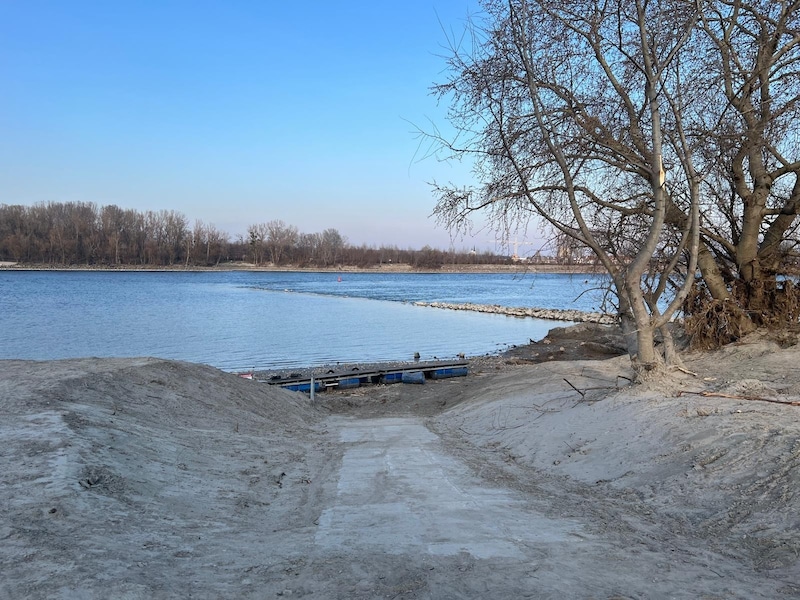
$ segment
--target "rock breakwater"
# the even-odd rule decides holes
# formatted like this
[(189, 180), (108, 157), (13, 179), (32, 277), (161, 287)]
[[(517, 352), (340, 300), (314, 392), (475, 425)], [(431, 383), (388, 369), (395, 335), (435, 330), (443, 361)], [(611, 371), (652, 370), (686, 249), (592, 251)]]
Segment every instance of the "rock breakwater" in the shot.
[(455, 310), (463, 310), (518, 317), (527, 317), (552, 320), (595, 323), (604, 324), (613, 324), (617, 321), (614, 316), (608, 314), (596, 312), (586, 312), (575, 310), (512, 307), (467, 303), (425, 302), (414, 302), (414, 305), (428, 307)]

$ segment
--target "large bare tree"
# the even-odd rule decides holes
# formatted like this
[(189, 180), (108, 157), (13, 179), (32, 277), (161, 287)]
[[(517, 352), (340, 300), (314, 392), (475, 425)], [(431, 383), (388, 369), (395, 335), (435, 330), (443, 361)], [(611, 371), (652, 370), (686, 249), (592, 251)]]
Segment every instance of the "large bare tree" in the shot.
[(704, 280), (694, 320), (697, 331), (721, 331), (726, 342), (760, 325), (783, 327), (796, 323), (800, 312), (797, 286), (784, 277), (790, 252), (796, 248), (798, 219), (800, 212), (800, 54), (800, 0), (717, 0), (701, 2), (697, 56), (698, 67), (693, 86), (698, 101), (696, 130), (706, 141), (702, 157), (709, 175), (703, 188), (703, 224), (700, 263)]
[[(698, 141), (685, 124), (684, 78), (690, 75), (684, 65), (687, 47), (698, 32), (698, 11), (695, 2), (630, 0), (486, 0), (483, 22), (472, 22), (466, 43), (454, 44), (449, 62), (451, 78), (435, 90), (450, 102), (450, 120), (459, 132), (455, 140), (440, 140), (453, 156), (473, 155), (480, 184), (473, 188), (435, 187), (439, 198), (435, 212), (449, 227), (462, 227), (474, 211), (488, 211), (496, 223), (507, 225), (538, 215), (561, 233), (589, 246), (609, 274), (617, 299), (617, 311), (639, 379), (661, 371), (662, 365), (677, 362), (667, 325), (686, 297), (694, 278), (699, 240), (700, 186), (704, 176), (695, 167)], [(659, 332), (666, 343), (663, 355), (656, 350)]]

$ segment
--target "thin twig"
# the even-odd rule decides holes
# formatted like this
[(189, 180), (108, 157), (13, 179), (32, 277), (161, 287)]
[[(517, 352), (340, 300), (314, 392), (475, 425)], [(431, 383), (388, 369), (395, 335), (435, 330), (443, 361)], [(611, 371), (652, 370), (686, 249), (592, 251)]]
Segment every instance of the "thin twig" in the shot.
[(606, 390), (616, 390), (621, 389), (617, 386), (596, 386), (584, 388), (583, 390), (579, 389), (570, 382), (565, 378), (562, 379), (574, 390), (581, 395), (581, 399), (585, 399), (585, 395), (587, 391)]
[(596, 387), (592, 387), (584, 388), (584, 392), (588, 391), (605, 390), (617, 390), (621, 389), (617, 386), (598, 386)]
[(562, 379), (574, 390), (581, 395), (582, 398), (586, 397), (585, 396), (585, 392), (581, 391), (565, 378)]
[(675, 365), (673, 368), (686, 374), (692, 375), (693, 376), (697, 378), (698, 374), (680, 366)]
[(785, 401), (774, 399), (753, 396), (735, 395), (718, 392), (714, 392), (704, 391), (698, 392), (686, 390), (682, 390), (678, 392), (678, 397), (684, 394), (698, 395), (704, 397), (718, 397), (730, 399), (768, 402), (778, 404), (792, 406), (800, 406), (800, 401)]

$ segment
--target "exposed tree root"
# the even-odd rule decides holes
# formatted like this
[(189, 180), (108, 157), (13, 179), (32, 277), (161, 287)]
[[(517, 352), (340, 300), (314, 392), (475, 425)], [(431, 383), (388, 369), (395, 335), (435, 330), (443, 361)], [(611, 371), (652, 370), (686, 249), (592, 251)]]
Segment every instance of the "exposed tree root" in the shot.
[(759, 280), (754, 282), (740, 283), (734, 286), (730, 297), (724, 300), (713, 299), (704, 286), (695, 285), (685, 304), (685, 330), (689, 337), (692, 349), (708, 349), (717, 348), (736, 341), (758, 328), (764, 328), (771, 331), (777, 331), (796, 327), (800, 316), (800, 285), (790, 281)]

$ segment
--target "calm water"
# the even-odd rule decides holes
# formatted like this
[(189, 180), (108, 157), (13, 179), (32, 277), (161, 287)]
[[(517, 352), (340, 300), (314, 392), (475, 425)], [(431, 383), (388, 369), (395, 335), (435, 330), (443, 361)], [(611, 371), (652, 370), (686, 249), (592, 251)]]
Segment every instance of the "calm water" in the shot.
[(416, 307), (410, 301), (440, 301), (595, 310), (598, 305), (596, 293), (581, 294), (599, 283), (585, 275), (437, 274), (402, 274), (199, 272), (29, 272), (0, 271), (0, 358), (49, 359), (92, 356), (103, 357), (153, 356), (204, 363), (227, 370), (411, 359), (416, 351), (423, 359), (450, 358), (461, 352), (471, 356), (495, 352), (542, 337), (558, 322)]

